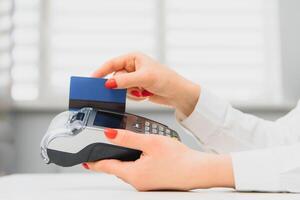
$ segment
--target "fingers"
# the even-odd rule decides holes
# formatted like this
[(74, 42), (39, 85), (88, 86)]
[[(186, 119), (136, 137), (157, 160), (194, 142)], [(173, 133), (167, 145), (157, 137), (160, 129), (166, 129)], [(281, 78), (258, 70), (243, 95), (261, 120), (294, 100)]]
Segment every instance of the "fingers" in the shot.
[(117, 130), (108, 128), (104, 130), (104, 132), (109, 141), (114, 144), (125, 147), (135, 149), (148, 153), (150, 152), (155, 144), (153, 144), (155, 141), (154, 136), (152, 135), (141, 134), (132, 132), (127, 130), (119, 129)]
[[(127, 92), (129, 98), (135, 100), (139, 101), (141, 100), (145, 100), (147, 97), (155, 95), (147, 90), (145, 90), (140, 87), (132, 87), (130, 88), (126, 88), (128, 89)], [(115, 72), (113, 78), (123, 74), (128, 74), (128, 72), (124, 70), (119, 71)]]
[(117, 74), (111, 79), (114, 79), (116, 83), (118, 89), (128, 88), (137, 87), (143, 87), (144, 82), (139, 72), (130, 72), (132, 73), (127, 73)]
[(135, 61), (138, 56), (139, 55), (135, 53), (131, 53), (129, 54), (128, 54), (114, 58), (110, 60), (105, 63), (97, 70), (91, 75), (94, 77), (103, 77), (113, 72), (119, 71), (124, 69), (129, 72), (131, 72), (135, 71)]
[(132, 98), (133, 97), (141, 99), (147, 99), (145, 98), (155, 95), (147, 90), (145, 90), (137, 88), (130, 88), (128, 91)]
[(137, 101), (142, 101), (147, 99), (148, 98), (142, 95), (142, 90), (136, 87), (133, 88), (129, 88), (127, 91), (127, 97), (132, 100)]
[(125, 178), (128, 171), (132, 164), (132, 162), (122, 162), (118, 160), (114, 160), (113, 159), (109, 160), (104, 160), (96, 162), (85, 163), (83, 164), (89, 167), (87, 168), (93, 171), (101, 172), (111, 174), (113, 174), (119, 177)]

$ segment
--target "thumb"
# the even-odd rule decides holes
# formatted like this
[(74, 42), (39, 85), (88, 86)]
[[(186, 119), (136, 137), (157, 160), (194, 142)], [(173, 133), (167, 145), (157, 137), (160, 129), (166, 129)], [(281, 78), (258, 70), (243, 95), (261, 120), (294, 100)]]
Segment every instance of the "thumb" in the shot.
[(104, 132), (107, 138), (110, 142), (119, 146), (121, 146), (125, 147), (139, 150), (143, 152), (149, 153), (154, 145), (152, 145), (154, 139), (160, 139), (152, 135), (135, 133), (127, 130), (119, 129), (117, 130), (108, 128), (104, 130)]
[[(138, 72), (131, 72), (129, 73), (123, 73), (117, 74), (110, 79), (105, 83), (106, 87), (111, 88), (122, 89), (127, 88), (138, 87), (142, 87), (142, 81), (141, 77), (140, 77)], [(112, 82), (114, 82), (115, 83), (111, 85)]]

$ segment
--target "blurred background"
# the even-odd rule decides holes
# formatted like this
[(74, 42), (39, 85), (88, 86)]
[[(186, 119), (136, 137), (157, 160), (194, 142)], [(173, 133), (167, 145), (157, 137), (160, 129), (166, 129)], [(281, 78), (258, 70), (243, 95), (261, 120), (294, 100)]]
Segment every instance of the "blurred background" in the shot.
[[(285, 114), (294, 107), (300, 95), (300, 18), (300, 0), (294, 0), (114, 0), (0, 0), (0, 174), (18, 173), (65, 172), (82, 171), (81, 167), (63, 168), (45, 165), (40, 157), (39, 143), (53, 117), (60, 112), (67, 109), (69, 80), (70, 75), (88, 76), (107, 59), (132, 51), (141, 51), (157, 59), (180, 73), (187, 78), (199, 83), (243, 111), (272, 121)], [(143, 102), (139, 103), (128, 102), (127, 111), (152, 118), (167, 124), (178, 131), (186, 144), (196, 149), (202, 149), (193, 138), (178, 127), (174, 118), (174, 110)]]

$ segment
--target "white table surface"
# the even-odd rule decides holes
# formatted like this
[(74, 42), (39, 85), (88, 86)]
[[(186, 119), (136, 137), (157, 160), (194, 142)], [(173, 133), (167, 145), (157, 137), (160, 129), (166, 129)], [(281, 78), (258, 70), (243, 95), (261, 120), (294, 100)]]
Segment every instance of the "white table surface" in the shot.
[(228, 189), (221, 189), (223, 188), (204, 190), (196, 190), (189, 192), (175, 192), (170, 191), (152, 192), (139, 192), (135, 190), (130, 186), (124, 183), (115, 177), (101, 174), (87, 173), (80, 174), (21, 174), (6, 176), (0, 178), (0, 200), (51, 200), (56, 200), (60, 199), (65, 200), (103, 200), (115, 200), (119, 199), (126, 200), (134, 200), (138, 199), (147, 200), (153, 199), (158, 200), (195, 200), (255, 200), (293, 200), (295, 199), (300, 200), (300, 194), (270, 193), (241, 193)]

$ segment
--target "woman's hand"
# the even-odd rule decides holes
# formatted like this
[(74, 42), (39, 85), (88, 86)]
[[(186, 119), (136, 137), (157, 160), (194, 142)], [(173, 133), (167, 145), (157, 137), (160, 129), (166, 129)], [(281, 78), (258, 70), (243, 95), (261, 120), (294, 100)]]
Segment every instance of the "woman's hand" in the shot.
[(112, 174), (118, 177), (131, 185), (140, 191), (168, 189), (175, 190), (188, 190), (200, 188), (221, 187), (234, 187), (234, 183), (231, 160), (230, 156), (224, 155), (218, 155), (202, 153), (191, 149), (176, 140), (164, 136), (139, 134), (125, 130), (106, 129), (105, 134), (110, 142), (117, 145), (140, 150), (144, 152), (138, 160), (129, 162), (123, 162), (116, 160), (105, 160), (92, 163), (84, 163), (85, 168), (90, 169), (94, 171)]
[(200, 93), (200, 87), (192, 82), (183, 78), (174, 71), (161, 64), (149, 57), (140, 53), (133, 53), (125, 55), (113, 59), (105, 63), (103, 66), (93, 73), (93, 77), (103, 77), (111, 73), (115, 73), (113, 77), (106, 82), (106, 87), (113, 89), (114, 88), (128, 88), (130, 96), (136, 100), (142, 100), (146, 98), (155, 103), (171, 106), (187, 116), (191, 114), (198, 100)]

